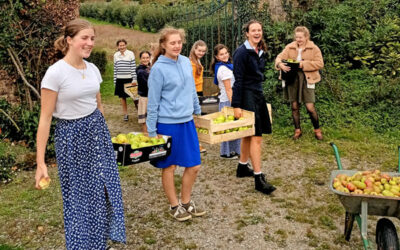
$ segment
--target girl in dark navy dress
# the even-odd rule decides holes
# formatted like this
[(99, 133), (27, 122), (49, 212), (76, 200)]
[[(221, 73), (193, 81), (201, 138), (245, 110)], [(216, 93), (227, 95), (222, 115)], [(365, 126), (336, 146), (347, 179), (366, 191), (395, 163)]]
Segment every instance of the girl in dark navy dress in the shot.
[[(185, 36), (183, 29), (165, 28), (160, 32), (159, 46), (155, 53), (148, 81), (149, 90), (148, 95), (148, 99), (147, 118), (146, 122), (149, 136), (154, 137), (160, 134), (172, 136), (172, 147), (171, 154), (165, 159), (156, 162), (155, 166), (162, 169), (162, 185), (170, 204), (170, 214), (179, 221), (184, 221), (192, 218), (192, 216), (203, 216), (206, 212), (197, 207), (191, 199), (192, 188), (199, 172), (201, 163), (200, 156), (199, 143), (193, 120), (193, 114), (200, 115), (201, 111), (195, 87), (191, 64), (189, 58), (180, 55)], [(177, 166), (185, 167), (182, 179), (181, 200), (178, 200), (174, 183), (174, 173)]]
[(64, 54), (64, 58), (49, 67), (41, 83), (41, 110), (37, 136), (37, 153), (36, 188), (40, 188), (40, 180), (48, 177), (47, 168), (45, 162), (45, 154), (46, 146), (49, 135), (52, 116), (57, 118), (55, 133), (55, 145), (62, 196), (63, 200), (66, 249), (106, 249), (108, 240), (126, 243), (122, 197), (120, 179), (109, 132), (103, 116), (103, 111), (99, 89), (102, 81), (99, 69), (93, 64), (82, 59), (89, 57), (94, 45), (95, 32), (91, 24), (85, 20), (76, 19), (67, 24), (64, 35), (55, 42), (55, 47)]
[[(242, 109), (255, 112), (255, 135), (243, 138), (241, 144), (241, 150), (239, 163), (237, 169), (237, 177), (250, 177), (254, 175), (255, 181), (255, 189), (266, 194), (273, 192), (276, 188), (266, 181), (264, 175), (261, 171), (261, 166), (262, 134), (271, 134), (271, 123), (269, 117), (265, 99), (263, 95), (262, 85), (264, 81), (265, 59), (265, 54), (266, 46), (262, 38), (263, 32), (261, 23), (255, 20), (251, 20), (244, 26), (247, 39), (234, 53), (233, 62), (234, 62), (233, 71), (235, 79), (235, 83), (233, 87), (232, 106), (234, 109), (234, 116), (239, 119), (242, 115)], [(254, 170), (250, 169), (247, 161), (251, 159)]]

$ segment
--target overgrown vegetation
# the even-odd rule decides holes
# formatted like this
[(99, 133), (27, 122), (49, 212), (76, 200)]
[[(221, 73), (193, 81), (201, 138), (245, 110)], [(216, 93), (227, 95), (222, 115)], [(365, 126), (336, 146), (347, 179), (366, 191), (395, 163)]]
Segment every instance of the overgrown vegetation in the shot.
[[(0, 4), (0, 18), (2, 21), (2, 28), (0, 31), (0, 70), (7, 73), (6, 79), (11, 79), (12, 82), (17, 85), (17, 95), (19, 98), (19, 102), (12, 105), (4, 99), (0, 99), (0, 124), (1, 128), (0, 139), (7, 138), (12, 141), (18, 141), (23, 140), (28, 147), (33, 148), (35, 145), (35, 136), (39, 117), (40, 83), (43, 76), (49, 65), (57, 59), (57, 55), (54, 49), (53, 44), (55, 40), (61, 33), (62, 26), (68, 21), (76, 17), (76, 11), (79, 7), (79, 1), (43, 1), (37, 0), (33, 1), (17, 0), (15, 1), (2, 1)], [(52, 136), (49, 140), (48, 156), (54, 156), (53, 146), (52, 143), (53, 139)], [(1, 175), (0, 180), (6, 179), (5, 175)], [(8, 167), (13, 164), (6, 162)]]
[[(400, 101), (397, 93), (400, 93), (399, 77), (400, 71), (400, 17), (400, 4), (396, 1), (387, 0), (371, 1), (350, 0), (342, 1), (319, 0), (306, 10), (292, 8), (289, 4), (285, 6), (289, 19), (285, 22), (276, 22), (266, 26), (265, 37), (270, 47), (270, 60), (272, 61), (285, 45), (292, 41), (292, 31), (296, 25), (304, 25), (310, 28), (312, 40), (321, 48), (325, 62), (325, 67), (322, 72), (322, 80), (317, 86), (317, 107), (323, 124), (332, 128), (349, 127), (355, 128), (359, 126), (373, 128), (374, 131), (383, 133), (391, 131), (399, 136), (397, 126), (400, 122)], [(272, 62), (268, 67), (266, 73), (265, 92), (267, 97), (273, 104), (276, 117), (275, 122), (280, 126), (291, 126), (290, 107), (282, 104), (282, 89), (278, 80), (278, 72), (274, 71)], [(304, 121), (308, 117), (303, 109)]]

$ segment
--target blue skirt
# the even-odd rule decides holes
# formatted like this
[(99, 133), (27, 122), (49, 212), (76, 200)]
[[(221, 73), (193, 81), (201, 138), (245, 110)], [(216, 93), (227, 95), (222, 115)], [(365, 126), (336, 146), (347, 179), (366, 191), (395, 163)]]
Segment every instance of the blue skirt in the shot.
[(63, 200), (66, 249), (105, 249), (108, 239), (125, 243), (126, 241), (122, 196), (119, 173), (109, 132), (103, 116), (97, 108), (91, 115), (76, 120), (66, 120), (58, 119), (55, 132), (55, 142), (56, 156)]
[(200, 154), (199, 143), (195, 127), (193, 120), (184, 123), (176, 124), (169, 124), (157, 123), (157, 134), (168, 135), (172, 137), (172, 141), (171, 154), (167, 158), (157, 161), (153, 164), (158, 168), (166, 168), (172, 165), (177, 165), (183, 167), (193, 167), (201, 164)]

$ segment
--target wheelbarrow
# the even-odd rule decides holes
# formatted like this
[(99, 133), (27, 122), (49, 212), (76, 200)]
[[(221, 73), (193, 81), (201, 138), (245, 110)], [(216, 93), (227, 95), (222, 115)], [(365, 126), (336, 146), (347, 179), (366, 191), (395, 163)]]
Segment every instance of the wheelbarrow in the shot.
[[(359, 171), (353, 170), (343, 170), (337, 146), (333, 143), (330, 144), (333, 148), (339, 170), (335, 170), (331, 172), (330, 183), (330, 190), (335, 193), (346, 210), (345, 219), (344, 235), (346, 240), (349, 241), (355, 219), (360, 229), (362, 241), (365, 249), (374, 249), (374, 242), (368, 239), (367, 234), (367, 216), (371, 215), (391, 217), (396, 217), (400, 219), (400, 197), (377, 196), (362, 194), (353, 194), (341, 192), (333, 188), (333, 179), (339, 174), (345, 174), (349, 176), (355, 175), (354, 174)], [(376, 234), (375, 241), (377, 249), (391, 249), (396, 250), (400, 249), (398, 237), (396, 229), (392, 221), (387, 218), (381, 218), (378, 222), (376, 228)], [(398, 172), (386, 172), (391, 176), (400, 176), (400, 145), (398, 148), (399, 153)]]

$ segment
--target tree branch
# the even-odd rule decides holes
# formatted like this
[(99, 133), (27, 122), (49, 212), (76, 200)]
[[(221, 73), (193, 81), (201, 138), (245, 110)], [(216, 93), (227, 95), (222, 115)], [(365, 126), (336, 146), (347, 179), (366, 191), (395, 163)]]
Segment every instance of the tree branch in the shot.
[(38, 99), (42, 98), (41, 97), (39, 93), (27, 80), (23, 71), (23, 68), (21, 64), (18, 59), (18, 58), (15, 54), (15, 53), (12, 48), (7, 48), (7, 52), (8, 52), (15, 66), (16, 67), (19, 74), (23, 80), (24, 83), (34, 92)]
[(2, 109), (0, 107), (0, 112), (1, 112), (11, 121), (18, 131), (19, 133), (20, 129), (13, 119)]

